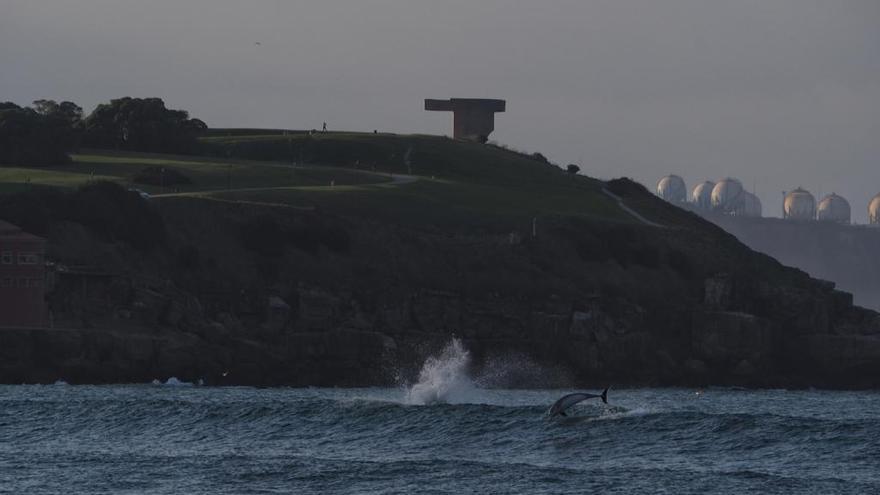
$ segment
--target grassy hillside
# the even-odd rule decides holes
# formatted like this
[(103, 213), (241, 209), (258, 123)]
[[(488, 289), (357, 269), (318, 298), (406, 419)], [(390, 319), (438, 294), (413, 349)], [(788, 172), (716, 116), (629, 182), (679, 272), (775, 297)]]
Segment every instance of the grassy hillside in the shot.
[[(287, 205), (319, 209), (336, 215), (403, 224), (408, 228), (453, 232), (528, 233), (535, 218), (540, 231), (563, 219), (586, 220), (568, 234), (588, 258), (602, 251), (626, 265), (631, 257), (649, 265), (665, 265), (671, 255), (655, 243), (668, 243), (672, 252), (685, 253), (700, 273), (706, 274), (721, 271), (753, 272), (801, 283), (808, 277), (798, 270), (788, 270), (773, 259), (753, 252), (727, 233), (691, 213), (664, 202), (638, 184), (624, 179), (606, 183), (581, 175), (573, 176), (540, 157), (495, 146), (454, 140), (439, 136), (348, 133), (307, 133), (291, 131), (218, 130), (203, 139), (204, 153), (241, 159), (296, 160), (339, 167), (357, 167), (391, 173), (416, 174), (422, 179), (410, 184), (361, 185), (344, 188), (309, 188), (289, 190), (219, 192), (213, 196), (217, 199)], [(603, 192), (604, 188), (616, 194), (628, 207), (663, 228), (644, 225)]]
[[(117, 275), (104, 290), (63, 274), (50, 300), (58, 327), (109, 329), (132, 328), (169, 338), (151, 358), (142, 357), (138, 343), (112, 354), (120, 363), (102, 361), (103, 347), (87, 355), (70, 346), (78, 367), (50, 376), (102, 381), (174, 376), (244, 384), (378, 384), (388, 369), (416, 369), (425, 345), (445, 343), (452, 334), (465, 340), (477, 363), (494, 352), (513, 352), (567, 367), (581, 383), (714, 383), (760, 384), (873, 383), (878, 338), (862, 346), (861, 337), (880, 328), (876, 315), (852, 308), (850, 297), (752, 250), (712, 223), (663, 201), (627, 178), (604, 182), (568, 173), (539, 156), (439, 137), (219, 129), (201, 139), (201, 157), (96, 152), (78, 154), (72, 164), (41, 168), (0, 168), (0, 189), (33, 189), (26, 194), (0, 195), (0, 216), (48, 239), (47, 258), (72, 267), (93, 267)], [(175, 193), (156, 194), (148, 201), (104, 181), (73, 189), (101, 178), (130, 187), (135, 175), (170, 169), (194, 182)], [(0, 372), (0, 381), (22, 383), (21, 375)], [(29, 355), (21, 356), (20, 371), (34, 367)], [(839, 378), (821, 377), (822, 364)], [(161, 193), (161, 186), (133, 186)]]
[(350, 133), (282, 133), (274, 129), (261, 134), (256, 130), (215, 130), (213, 135), (203, 138), (205, 153), (221, 156), (261, 160), (284, 160), (418, 176), (420, 180), (404, 186), (364, 187), (330, 190), (271, 191), (221, 193), (218, 197), (226, 199), (288, 203), (302, 206), (311, 204), (337, 211), (356, 205), (359, 212), (398, 218), (402, 221), (431, 222), (446, 225), (458, 222), (471, 223), (480, 221), (474, 215), (485, 215), (503, 221), (506, 229), (511, 221), (519, 224), (528, 223), (532, 217), (547, 215), (576, 215), (626, 222), (633, 220), (602, 192), (602, 183), (584, 176), (573, 176), (539, 158), (497, 147), (483, 145), (436, 136)]
[[(292, 161), (340, 166), (358, 166), (387, 172), (404, 173), (499, 185), (520, 185), (527, 182), (544, 184), (566, 185), (571, 183), (558, 167), (536, 159), (525, 154), (490, 145), (483, 145), (436, 136), (359, 133), (318, 133), (311, 135), (305, 133), (281, 135), (271, 132), (267, 134), (246, 133), (235, 135), (208, 136), (202, 139), (205, 154), (220, 156), (261, 160)], [(582, 177), (579, 186), (597, 185), (596, 181)]]
[[(200, 199), (245, 204), (294, 207), (354, 219), (394, 224), (422, 231), (529, 235), (535, 222), (541, 231), (563, 217), (590, 221), (589, 231), (598, 231), (596, 221), (629, 226), (655, 238), (666, 237), (682, 251), (692, 251), (695, 258), (711, 252), (715, 260), (705, 260), (706, 266), (733, 262), (776, 272), (782, 267), (768, 258), (753, 258), (753, 253), (716, 227), (687, 212), (663, 202), (637, 184), (623, 179), (606, 184), (585, 176), (569, 174), (541, 157), (500, 148), (434, 136), (350, 133), (308, 133), (291, 131), (248, 129), (216, 129), (202, 139), (203, 157), (93, 151), (76, 155), (72, 164), (43, 168), (0, 168), (0, 191), (41, 185), (71, 188), (102, 178), (158, 195), (154, 201), (167, 201), (162, 195), (191, 195)], [(169, 187), (133, 184), (133, 177), (146, 168), (173, 170), (191, 179), (194, 184)], [(626, 205), (665, 228), (644, 225), (604, 192), (606, 188), (621, 197)], [(582, 250), (596, 250), (598, 244), (618, 245), (602, 236), (581, 239), (584, 233), (575, 233)]]
[[(307, 167), (294, 167), (290, 164), (257, 162), (253, 161), (138, 153), (126, 153), (101, 150), (93, 150), (73, 155), (73, 162), (52, 167), (0, 167), (0, 193), (21, 190), (32, 184), (66, 188), (73, 188), (96, 180), (108, 180), (156, 194), (178, 190), (184, 192), (222, 190), (229, 188), (296, 187), (328, 186), (332, 180), (338, 185), (384, 182), (386, 178), (343, 169), (331, 170)], [(151, 166), (179, 172), (192, 180), (192, 185), (167, 186), (134, 183), (134, 176)]]
[[(573, 215), (627, 222), (634, 220), (601, 191), (602, 183), (584, 176), (573, 176), (542, 159), (494, 146), (487, 146), (435, 136), (344, 133), (309, 134), (293, 131), (246, 129), (214, 129), (202, 141), (204, 156), (196, 157), (92, 150), (74, 155), (73, 163), (51, 167), (0, 167), (0, 193), (19, 190), (36, 185), (71, 188), (96, 180), (107, 180), (154, 194), (197, 193), (203, 198), (231, 201), (277, 204), (342, 211), (409, 223), (448, 227), (456, 224), (489, 226), (493, 231), (519, 226), (526, 230), (532, 218), (550, 215)], [(147, 168), (175, 171), (192, 180), (192, 185), (158, 185), (136, 184), (133, 177)]]

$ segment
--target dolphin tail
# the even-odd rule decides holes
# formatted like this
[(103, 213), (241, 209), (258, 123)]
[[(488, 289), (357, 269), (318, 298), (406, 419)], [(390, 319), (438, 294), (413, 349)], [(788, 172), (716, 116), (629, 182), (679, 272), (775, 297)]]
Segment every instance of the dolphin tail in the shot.
[(602, 393), (600, 397), (602, 399), (603, 403), (607, 404), (607, 395), (608, 389), (611, 387), (606, 387)]

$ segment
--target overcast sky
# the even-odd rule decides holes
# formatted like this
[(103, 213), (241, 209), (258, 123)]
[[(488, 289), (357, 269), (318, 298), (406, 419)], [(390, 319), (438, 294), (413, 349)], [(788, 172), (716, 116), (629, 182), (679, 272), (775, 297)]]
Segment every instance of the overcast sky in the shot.
[(782, 191), (802, 185), (817, 195), (835, 191), (851, 200), (856, 221), (865, 222), (867, 201), (880, 190), (880, 1), (816, 0), (507, 0), (314, 0), (310, 1), (142, 0), (0, 0), (0, 99), (26, 104), (37, 98), (70, 99), (90, 111), (97, 103), (121, 96), (162, 97), (170, 107), (182, 108), (213, 126), (318, 128), (325, 120), (331, 129), (451, 134), (451, 116), (423, 111), (423, 98), (486, 97), (507, 99), (507, 113), (498, 115), (493, 140), (527, 151), (540, 151), (558, 163), (579, 162), (586, 174), (604, 178), (630, 176), (651, 187), (667, 172), (684, 176), (689, 188), (703, 180), (734, 176), (760, 195), (767, 216), (780, 215)]

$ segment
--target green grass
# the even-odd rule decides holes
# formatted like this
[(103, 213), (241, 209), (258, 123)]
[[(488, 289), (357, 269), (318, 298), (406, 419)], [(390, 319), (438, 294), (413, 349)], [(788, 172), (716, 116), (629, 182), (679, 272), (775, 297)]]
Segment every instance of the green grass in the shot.
[[(358, 133), (319, 133), (314, 135), (302, 134), (279, 135), (275, 134), (218, 135), (201, 139), (205, 153), (218, 156), (250, 159), (290, 161), (302, 158), (305, 162), (335, 165), (351, 165), (357, 162), (364, 166), (374, 166), (379, 170), (430, 176), (434, 176), (468, 182), (490, 183), (496, 185), (509, 184), (514, 185), (527, 183), (562, 184), (570, 178), (559, 167), (536, 160), (527, 155), (497, 147), (435, 136)], [(411, 168), (406, 165), (405, 157), (409, 151)], [(580, 180), (584, 183), (597, 182), (582, 176)]]
[(632, 219), (620, 210), (616, 204), (604, 195), (586, 195), (577, 190), (559, 191), (553, 194), (543, 189), (523, 189), (441, 180), (424, 179), (410, 184), (400, 185), (393, 184), (264, 191), (238, 191), (215, 193), (210, 196), (219, 200), (280, 204), (301, 207), (317, 207), (321, 210), (343, 215), (352, 215), (416, 226), (430, 226), (445, 229), (463, 226), (478, 227), (505, 233), (512, 229), (527, 230), (533, 218), (551, 215), (565, 215), (589, 217), (628, 222)]
[(132, 177), (145, 167), (166, 167), (178, 170), (193, 181), (192, 185), (175, 187), (181, 192), (209, 191), (230, 188), (246, 188), (329, 185), (331, 181), (338, 185), (372, 183), (389, 180), (383, 177), (340, 168), (293, 167), (286, 164), (192, 157), (178, 157), (147, 154), (102, 152), (97, 151), (74, 155), (72, 163), (51, 167), (0, 167), (0, 192), (10, 192), (26, 188), (30, 183), (65, 188), (73, 188), (95, 180), (107, 180), (144, 190), (151, 193), (174, 192), (174, 188), (137, 184), (132, 183)]
[[(22, 189), (36, 184), (69, 188), (102, 178), (154, 194), (179, 192), (211, 199), (321, 208), (341, 214), (406, 223), (453, 227), (457, 225), (488, 226), (493, 229), (528, 228), (533, 217), (569, 215), (628, 222), (634, 221), (601, 191), (603, 183), (583, 176), (571, 176), (556, 166), (507, 149), (434, 136), (357, 133), (283, 133), (279, 130), (217, 129), (201, 140), (206, 156), (183, 156), (107, 151), (92, 151), (74, 155), (70, 164), (47, 168), (15, 167), (0, 168), (0, 192)], [(146, 167), (174, 168), (195, 182), (192, 186), (182, 186), (177, 189), (132, 184), (132, 177)], [(407, 184), (389, 183), (388, 172), (417, 175), (421, 180)], [(316, 165), (291, 167), (293, 158)]]
[(506, 223), (520, 223), (535, 216), (550, 215), (574, 215), (628, 222), (633, 220), (616, 203), (601, 192), (602, 183), (584, 176), (571, 176), (556, 166), (535, 159), (529, 155), (501, 148), (435, 136), (358, 133), (318, 133), (310, 136), (302, 133), (236, 129), (227, 131), (219, 130), (202, 141), (207, 153), (251, 159), (277, 160), (302, 158), (308, 162), (341, 165), (357, 163), (361, 166), (387, 172), (416, 174), (424, 178), (418, 182), (401, 186), (375, 187), (371, 186), (346, 189), (297, 191), (291, 190), (223, 193), (212, 195), (219, 199), (321, 207), (328, 210), (364, 212), (372, 216), (380, 215), (392, 218), (439, 224), (468, 222), (482, 215)]

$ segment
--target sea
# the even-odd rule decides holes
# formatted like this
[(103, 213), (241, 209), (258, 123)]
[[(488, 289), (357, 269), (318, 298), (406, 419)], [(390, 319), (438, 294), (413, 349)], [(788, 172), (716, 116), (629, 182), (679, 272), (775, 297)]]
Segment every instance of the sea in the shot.
[(96, 386), (58, 384), (0, 386), (0, 494), (464, 494), (665, 493), (880, 494), (880, 393), (814, 390), (662, 389), (610, 389), (607, 405), (595, 398), (570, 408), (568, 418), (547, 418), (547, 409), (557, 398), (573, 390), (511, 390), (484, 387), (479, 376), (470, 376), (468, 352), (455, 340), (439, 355), (427, 359), (418, 377), (397, 387), (360, 389), (209, 387), (169, 379), (148, 384)]

